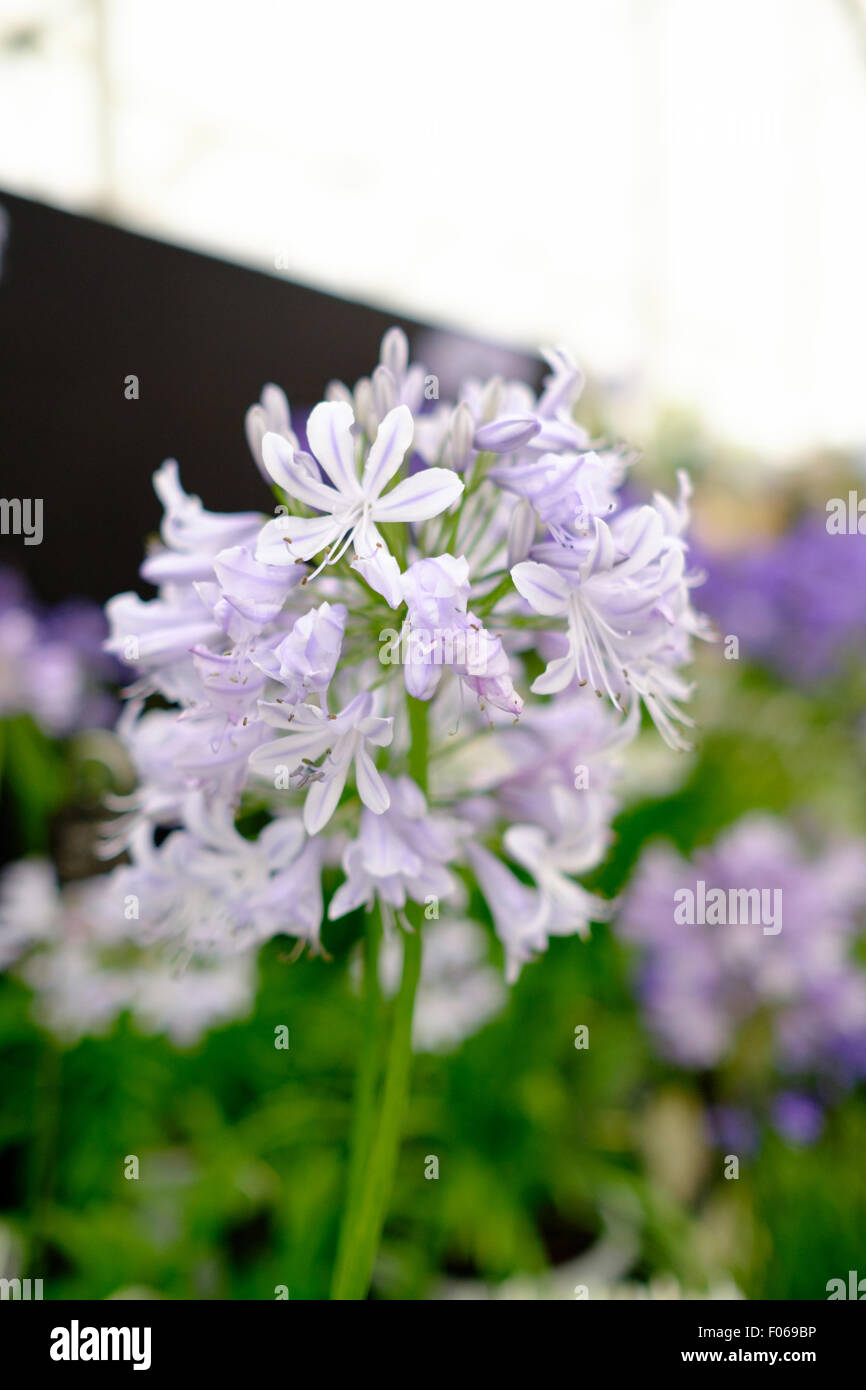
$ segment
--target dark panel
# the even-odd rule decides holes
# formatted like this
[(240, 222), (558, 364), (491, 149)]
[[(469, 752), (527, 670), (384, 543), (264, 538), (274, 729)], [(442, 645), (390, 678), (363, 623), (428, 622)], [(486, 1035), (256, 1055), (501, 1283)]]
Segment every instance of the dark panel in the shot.
[[(272, 504), (246, 449), (243, 416), (268, 379), (283, 385), (294, 407), (315, 404), (332, 376), (351, 382), (373, 369), (383, 331), (397, 321), (424, 350), (426, 365), (440, 376), (443, 394), (454, 388), (448, 372), (502, 372), (538, 380), (538, 361), (449, 332), (430, 338), (428, 327), (256, 272), (0, 193), (10, 223), (0, 288), (0, 486), (3, 496), (44, 498), (43, 545), (26, 547), (20, 537), (0, 537), (0, 559), (26, 571), (40, 596), (50, 601), (77, 592), (102, 600), (122, 589), (138, 587), (137, 574), (145, 534), (157, 526), (160, 513), (149, 478), (164, 457), (178, 457), (183, 483), (213, 510), (267, 508)], [(122, 384), (129, 373), (140, 378), (140, 400), (126, 401)]]

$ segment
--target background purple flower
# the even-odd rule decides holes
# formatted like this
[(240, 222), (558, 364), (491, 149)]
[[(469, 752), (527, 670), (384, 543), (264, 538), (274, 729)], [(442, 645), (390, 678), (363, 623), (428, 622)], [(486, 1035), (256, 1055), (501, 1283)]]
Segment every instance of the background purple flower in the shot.
[(796, 1144), (811, 1144), (819, 1138), (824, 1126), (824, 1113), (820, 1105), (815, 1099), (804, 1093), (795, 1091), (784, 1091), (776, 1097), (773, 1108), (773, 1122), (776, 1129), (783, 1137)]
[[(733, 1066), (746, 1050), (749, 1072), (768, 1080), (775, 1075), (815, 1078), (831, 1096), (866, 1076), (866, 972), (856, 962), (855, 951), (866, 905), (866, 846), (859, 842), (838, 843), (809, 858), (789, 826), (765, 816), (745, 816), (712, 846), (685, 860), (670, 845), (654, 844), (643, 855), (616, 922), (618, 934), (643, 948), (637, 988), (645, 1017), (663, 1055), (683, 1067), (705, 1070)], [(759, 924), (694, 925), (674, 921), (675, 894), (685, 888), (695, 891), (698, 879), (710, 888), (768, 889), (781, 892), (782, 928), (772, 936)], [(779, 1131), (804, 1143), (818, 1132), (813, 1101), (791, 1089), (776, 1097), (774, 1121)]]
[(701, 605), (725, 634), (737, 634), (742, 657), (765, 664), (786, 678), (805, 684), (836, 673), (844, 664), (846, 655), (866, 637), (866, 544), (860, 535), (829, 535), (824, 514), (806, 514), (787, 532), (754, 548), (732, 554), (719, 554), (691, 546), (691, 562), (706, 569), (708, 578), (700, 591)]
[(117, 703), (103, 686), (123, 680), (123, 666), (102, 649), (108, 630), (102, 609), (85, 599), (71, 599), (49, 609), (36, 602), (22, 578), (13, 570), (0, 567), (0, 718), (29, 713), (45, 733), (60, 737), (78, 729), (111, 726), (117, 714)]

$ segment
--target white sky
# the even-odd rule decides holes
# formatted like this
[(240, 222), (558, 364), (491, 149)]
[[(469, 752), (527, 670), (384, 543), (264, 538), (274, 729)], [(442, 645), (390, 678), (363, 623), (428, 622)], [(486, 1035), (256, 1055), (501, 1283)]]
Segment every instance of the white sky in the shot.
[(48, 20), (39, 46), (0, 53), (0, 184), (71, 208), (99, 208), (128, 225), (377, 303), (522, 344), (567, 342), (592, 371), (634, 383), (639, 401), (694, 406), (721, 437), (781, 456), (815, 444), (866, 446), (864, 371), (866, 306), (866, 56), (842, 0), (498, 0), (365, 0), (298, 3), (140, 0), (48, 4), (0, 0), (0, 35), (16, 34), (34, 16)]

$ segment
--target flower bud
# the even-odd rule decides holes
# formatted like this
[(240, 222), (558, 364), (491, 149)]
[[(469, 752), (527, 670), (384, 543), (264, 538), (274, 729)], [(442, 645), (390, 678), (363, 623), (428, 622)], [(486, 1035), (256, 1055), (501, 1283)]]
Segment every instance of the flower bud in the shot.
[(409, 345), (407, 337), (403, 330), (398, 327), (393, 327), (387, 331), (382, 340), (380, 352), (380, 363), (389, 370), (393, 378), (398, 382), (407, 370), (409, 359)]
[(534, 539), (536, 525), (535, 510), (527, 498), (521, 498), (513, 510), (509, 525), (507, 543), (507, 566), (509, 570), (515, 565), (527, 559)]
[(493, 420), (500, 410), (504, 396), (504, 382), (501, 377), (495, 376), (488, 381), (484, 387), (481, 404), (481, 416), (484, 423)]
[(354, 398), (352, 393), (344, 383), (336, 379), (332, 379), (327, 386), (324, 395), (324, 400), (335, 402), (344, 402), (354, 406)]
[(387, 366), (380, 365), (373, 371), (372, 382), (372, 391), (375, 410), (379, 421), (383, 420), (390, 410), (398, 404), (397, 389), (397, 383), (393, 374)]
[(372, 381), (368, 378), (363, 378), (358, 381), (355, 390), (355, 416), (357, 422), (368, 439), (375, 438), (378, 428), (380, 418), (376, 409)]
[(540, 424), (534, 415), (518, 415), (499, 419), (482, 425), (476, 430), (473, 443), (477, 450), (503, 454), (511, 453), (521, 448), (539, 432)]
[(452, 416), (450, 428), (449, 461), (451, 467), (460, 472), (465, 469), (469, 461), (472, 448), (475, 425), (471, 410), (467, 403), (463, 402), (457, 407)]

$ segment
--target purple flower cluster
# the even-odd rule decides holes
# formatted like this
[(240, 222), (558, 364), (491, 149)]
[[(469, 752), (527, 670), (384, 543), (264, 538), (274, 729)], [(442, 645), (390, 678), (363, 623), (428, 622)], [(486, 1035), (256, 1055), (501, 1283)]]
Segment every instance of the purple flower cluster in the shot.
[(39, 607), (16, 572), (5, 569), (0, 570), (0, 718), (28, 712), (47, 735), (64, 736), (78, 729), (106, 726), (113, 722), (118, 707), (103, 685), (119, 680), (121, 667), (103, 648), (108, 629), (102, 611), (87, 600), (70, 600), (49, 609)]
[(768, 666), (787, 678), (806, 685), (840, 670), (848, 654), (866, 640), (866, 546), (857, 534), (829, 534), (824, 513), (804, 516), (790, 531), (758, 547), (733, 555), (705, 554), (708, 578), (701, 594), (702, 605), (724, 633), (738, 634), (742, 656)]
[[(671, 846), (656, 843), (644, 852), (618, 914), (616, 931), (642, 948), (639, 992), (645, 1016), (663, 1054), (682, 1067), (713, 1069), (729, 1061), (743, 1042), (744, 1030), (763, 1019), (769, 1046), (768, 1065), (792, 1081), (809, 1079), (828, 1095), (866, 1075), (866, 971), (857, 965), (854, 953), (866, 910), (866, 845), (854, 841), (827, 848), (815, 858), (807, 857), (789, 825), (763, 816), (745, 816), (713, 845), (685, 861)], [(712, 891), (764, 890), (779, 895), (781, 929), (770, 934), (751, 919), (688, 923), (677, 919), (677, 901), (685, 889), (708, 900)], [(778, 1129), (803, 1138), (815, 1130), (815, 1101), (786, 1085), (774, 1104)], [(720, 1130), (731, 1132), (724, 1110), (720, 1112)]]
[[(327, 908), (330, 918), (377, 904), (390, 932), (409, 902), (459, 920), (466, 890), (459, 869), (476, 875), (504, 948), (509, 980), (555, 935), (581, 933), (607, 909), (575, 880), (599, 862), (609, 842), (618, 760), (639, 726), (642, 705), (671, 746), (682, 747), (692, 637), (708, 634), (691, 603), (686, 541), (688, 483), (683, 475), (676, 503), (657, 495), (649, 506), (622, 506), (623, 456), (590, 440), (573, 415), (583, 378), (564, 352), (548, 353), (550, 373), (538, 398), (523, 382), (467, 381), (456, 402), (439, 401), (437, 379), (411, 360), (406, 337), (391, 329), (374, 372), (351, 389), (335, 382), (307, 418), (302, 448), (283, 392), (269, 384), (247, 415), (247, 436), (258, 468), (275, 490), (275, 513), (212, 514), (183, 490), (176, 462), (165, 462), (154, 478), (164, 509), (160, 545), (145, 558), (141, 573), (158, 591), (148, 602), (129, 592), (109, 602), (110, 650), (138, 673), (118, 728), (138, 771), (139, 786), (115, 829), (129, 860), (103, 880), (108, 907), (145, 942), (170, 942), (181, 959), (225, 958), (283, 932), (318, 949), (323, 916), (322, 867), (340, 864), (343, 877)], [(418, 782), (418, 715), (426, 790)]]

